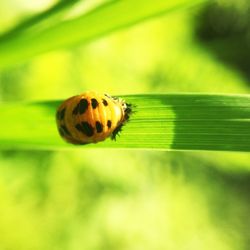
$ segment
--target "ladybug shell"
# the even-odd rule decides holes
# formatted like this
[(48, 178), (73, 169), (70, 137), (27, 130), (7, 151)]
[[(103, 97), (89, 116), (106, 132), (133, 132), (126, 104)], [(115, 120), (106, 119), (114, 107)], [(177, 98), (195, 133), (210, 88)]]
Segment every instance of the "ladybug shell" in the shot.
[(57, 125), (59, 133), (68, 143), (79, 144), (94, 143), (105, 140), (107, 137), (112, 136), (113, 140), (123, 124), (128, 118), (128, 112), (127, 104), (123, 100), (115, 98), (102, 94), (98, 94), (94, 92), (85, 92), (85, 93), (72, 97), (64, 101), (59, 107), (56, 114)]

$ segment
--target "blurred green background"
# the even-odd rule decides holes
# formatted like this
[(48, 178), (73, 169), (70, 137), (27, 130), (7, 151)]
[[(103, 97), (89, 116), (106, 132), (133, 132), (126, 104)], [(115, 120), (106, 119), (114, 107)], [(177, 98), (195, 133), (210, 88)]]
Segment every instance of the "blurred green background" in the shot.
[[(0, 250), (39, 250), (46, 249), (75, 250), (86, 249), (177, 250), (248, 250), (250, 243), (250, 221), (249, 217), (250, 205), (250, 155), (246, 153), (194, 152), (175, 152), (131, 150), (83, 149), (63, 151), (32, 151), (10, 150), (0, 152)], [(26, 101), (52, 99), (61, 99), (89, 90), (114, 94), (189, 92), (234, 93), (249, 93), (250, 77), (250, 5), (248, 0), (228, 1), (224, 0), (201, 5), (195, 8), (182, 9), (109, 34), (86, 45), (42, 54), (27, 62), (3, 69), (0, 73), (0, 101)], [(28, 17), (38, 14), (57, 3), (50, 0), (31, 1), (25, 0), (12, 0), (0, 2), (0, 30), (2, 34), (19, 24)], [(104, 1), (72, 1), (72, 13), (76, 13), (99, 4)]]

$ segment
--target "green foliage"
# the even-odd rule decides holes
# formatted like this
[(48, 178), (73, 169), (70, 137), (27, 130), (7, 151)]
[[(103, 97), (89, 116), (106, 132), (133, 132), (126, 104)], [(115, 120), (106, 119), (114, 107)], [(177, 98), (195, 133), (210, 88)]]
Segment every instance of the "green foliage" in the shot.
[[(141, 0), (137, 1), (127, 0), (125, 1), (111, 1), (102, 5), (86, 14), (81, 15), (72, 19), (53, 24), (49, 22), (47, 27), (33, 29), (29, 30), (29, 26), (32, 26), (32, 22), (28, 21), (14, 29), (4, 37), (4, 35), (0, 41), (0, 68), (14, 64), (21, 61), (24, 61), (38, 54), (57, 49), (67, 48), (80, 43), (82, 44), (111, 32), (112, 31), (117, 30), (144, 20), (164, 13), (168, 11), (178, 10), (182, 8), (186, 8), (207, 1), (205, 0), (196, 0), (191, 2), (187, 0), (169, 1), (155, 0), (153, 6), (151, 0)], [(47, 12), (39, 17), (38, 20), (49, 15), (53, 15), (57, 8), (53, 8), (52, 11)], [(136, 9), (138, 11), (132, 11)]]
[[(248, 35), (249, 0), (232, 1), (220, 1), (214, 6), (211, 1), (186, 0), (148, 1), (62, 0), (38, 12), (35, 6), (43, 1), (24, 1), (12, 0), (0, 2), (0, 29), (6, 31), (0, 38), (0, 150), (0, 250), (40, 250), (49, 249), (71, 250), (132, 249), (209, 250), (249, 250), (249, 179), (249, 153), (231, 151), (249, 151), (249, 98), (249, 94)], [(86, 90), (94, 90), (122, 96), (135, 105), (135, 112), (115, 143), (109, 139), (101, 143), (82, 146), (67, 145), (58, 134), (55, 123), (55, 111), (61, 100)], [(196, 92), (196, 94), (185, 94), (181, 92)], [(148, 150), (122, 150), (143, 148)], [(8, 23), (8, 15), (13, 17)], [(239, 92), (246, 95), (234, 95)], [(216, 151), (199, 151), (203, 149)]]

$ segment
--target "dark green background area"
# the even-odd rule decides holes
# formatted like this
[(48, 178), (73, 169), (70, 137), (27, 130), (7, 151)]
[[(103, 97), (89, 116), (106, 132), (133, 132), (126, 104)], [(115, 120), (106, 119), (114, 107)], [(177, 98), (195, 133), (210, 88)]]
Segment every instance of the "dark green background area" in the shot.
[[(185, 250), (245, 250), (249, 249), (250, 169), (250, 153), (229, 153), (196, 151), (174, 152), (150, 150), (142, 150), (73, 148), (67, 149), (19, 150), (12, 148), (0, 151), (0, 249), (17, 250), (28, 250), (58, 249), (62, 250), (137, 249), (149, 250), (156, 249)], [(218, 93), (245, 94), (249, 93), (249, 11), (250, 7), (247, 1), (216, 1), (190, 8), (181, 7), (151, 19), (99, 37), (84, 46), (80, 44), (66, 49), (47, 52), (21, 63), (16, 61), (0, 70), (0, 100), (15, 104), (17, 101), (33, 103), (39, 110), (39, 103), (49, 103), (47, 112), (51, 112), (51, 100), (60, 100), (87, 90), (94, 90), (115, 95), (168, 93), (177, 92)], [(39, 6), (29, 1), (11, 1), (0, 2), (0, 19), (1, 35), (0, 44), (26, 31), (31, 40), (32, 35), (49, 25), (63, 22), (64, 18), (68, 18), (77, 12), (82, 14), (84, 10), (99, 4), (92, 1), (62, 1), (58, 3), (49, 2), (46, 6)], [(225, 127), (223, 121), (208, 124), (201, 121), (184, 125), (194, 130), (210, 129), (220, 134)], [(176, 107), (174, 111), (180, 121), (196, 111), (194, 106), (190, 109), (186, 107), (186, 116), (181, 107)], [(0, 118), (1, 123), (15, 123), (22, 115), (21, 110), (13, 110), (7, 122)], [(186, 137), (182, 132), (184, 126), (181, 122), (175, 126), (176, 135)], [(232, 102), (223, 115), (237, 115)], [(208, 109), (200, 113), (200, 118), (217, 115)], [(14, 130), (8, 138), (13, 138), (23, 132)], [(174, 140), (177, 149), (181, 137), (175, 136)], [(174, 105), (176, 100), (169, 98), (168, 105)], [(243, 130), (248, 134), (248, 121)], [(38, 120), (36, 113), (29, 117)], [(228, 143), (235, 138), (228, 136)], [(235, 132), (238, 125), (235, 120)], [(98, 19), (97, 24), (103, 21)], [(5, 63), (2, 58), (1, 65)], [(112, 25), (112, 17), (109, 21)], [(48, 135), (54, 131), (48, 131)]]

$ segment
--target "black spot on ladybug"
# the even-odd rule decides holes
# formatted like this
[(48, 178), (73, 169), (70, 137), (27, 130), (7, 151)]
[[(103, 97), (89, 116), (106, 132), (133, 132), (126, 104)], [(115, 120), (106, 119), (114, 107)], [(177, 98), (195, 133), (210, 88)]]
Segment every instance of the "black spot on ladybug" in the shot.
[(84, 134), (89, 137), (93, 136), (94, 132), (94, 130), (92, 126), (87, 122), (83, 122), (80, 124), (76, 124), (76, 129)]
[(107, 123), (108, 128), (111, 128), (112, 124), (111, 120), (108, 120)]
[(82, 132), (82, 129), (81, 124), (76, 124), (75, 127), (78, 131)]
[(73, 110), (72, 113), (73, 115), (77, 115), (79, 107), (79, 102)]
[(108, 106), (108, 104), (107, 100), (103, 99), (102, 100), (102, 101), (104, 105), (104, 106)]
[(64, 119), (66, 108), (65, 108), (61, 110), (59, 115), (59, 119), (62, 120)]
[(61, 129), (63, 130), (64, 134), (67, 134), (65, 135), (71, 136), (71, 134), (65, 125), (61, 125)]
[(79, 105), (78, 111), (79, 109), (79, 114), (82, 114), (86, 112), (84, 111), (86, 111), (88, 107), (88, 103), (87, 99), (81, 99), (78, 105)]
[(98, 121), (96, 121), (96, 129), (97, 133), (101, 133), (103, 130), (103, 125)]
[(92, 108), (95, 109), (98, 105), (98, 101), (94, 98), (92, 98), (91, 101)]

